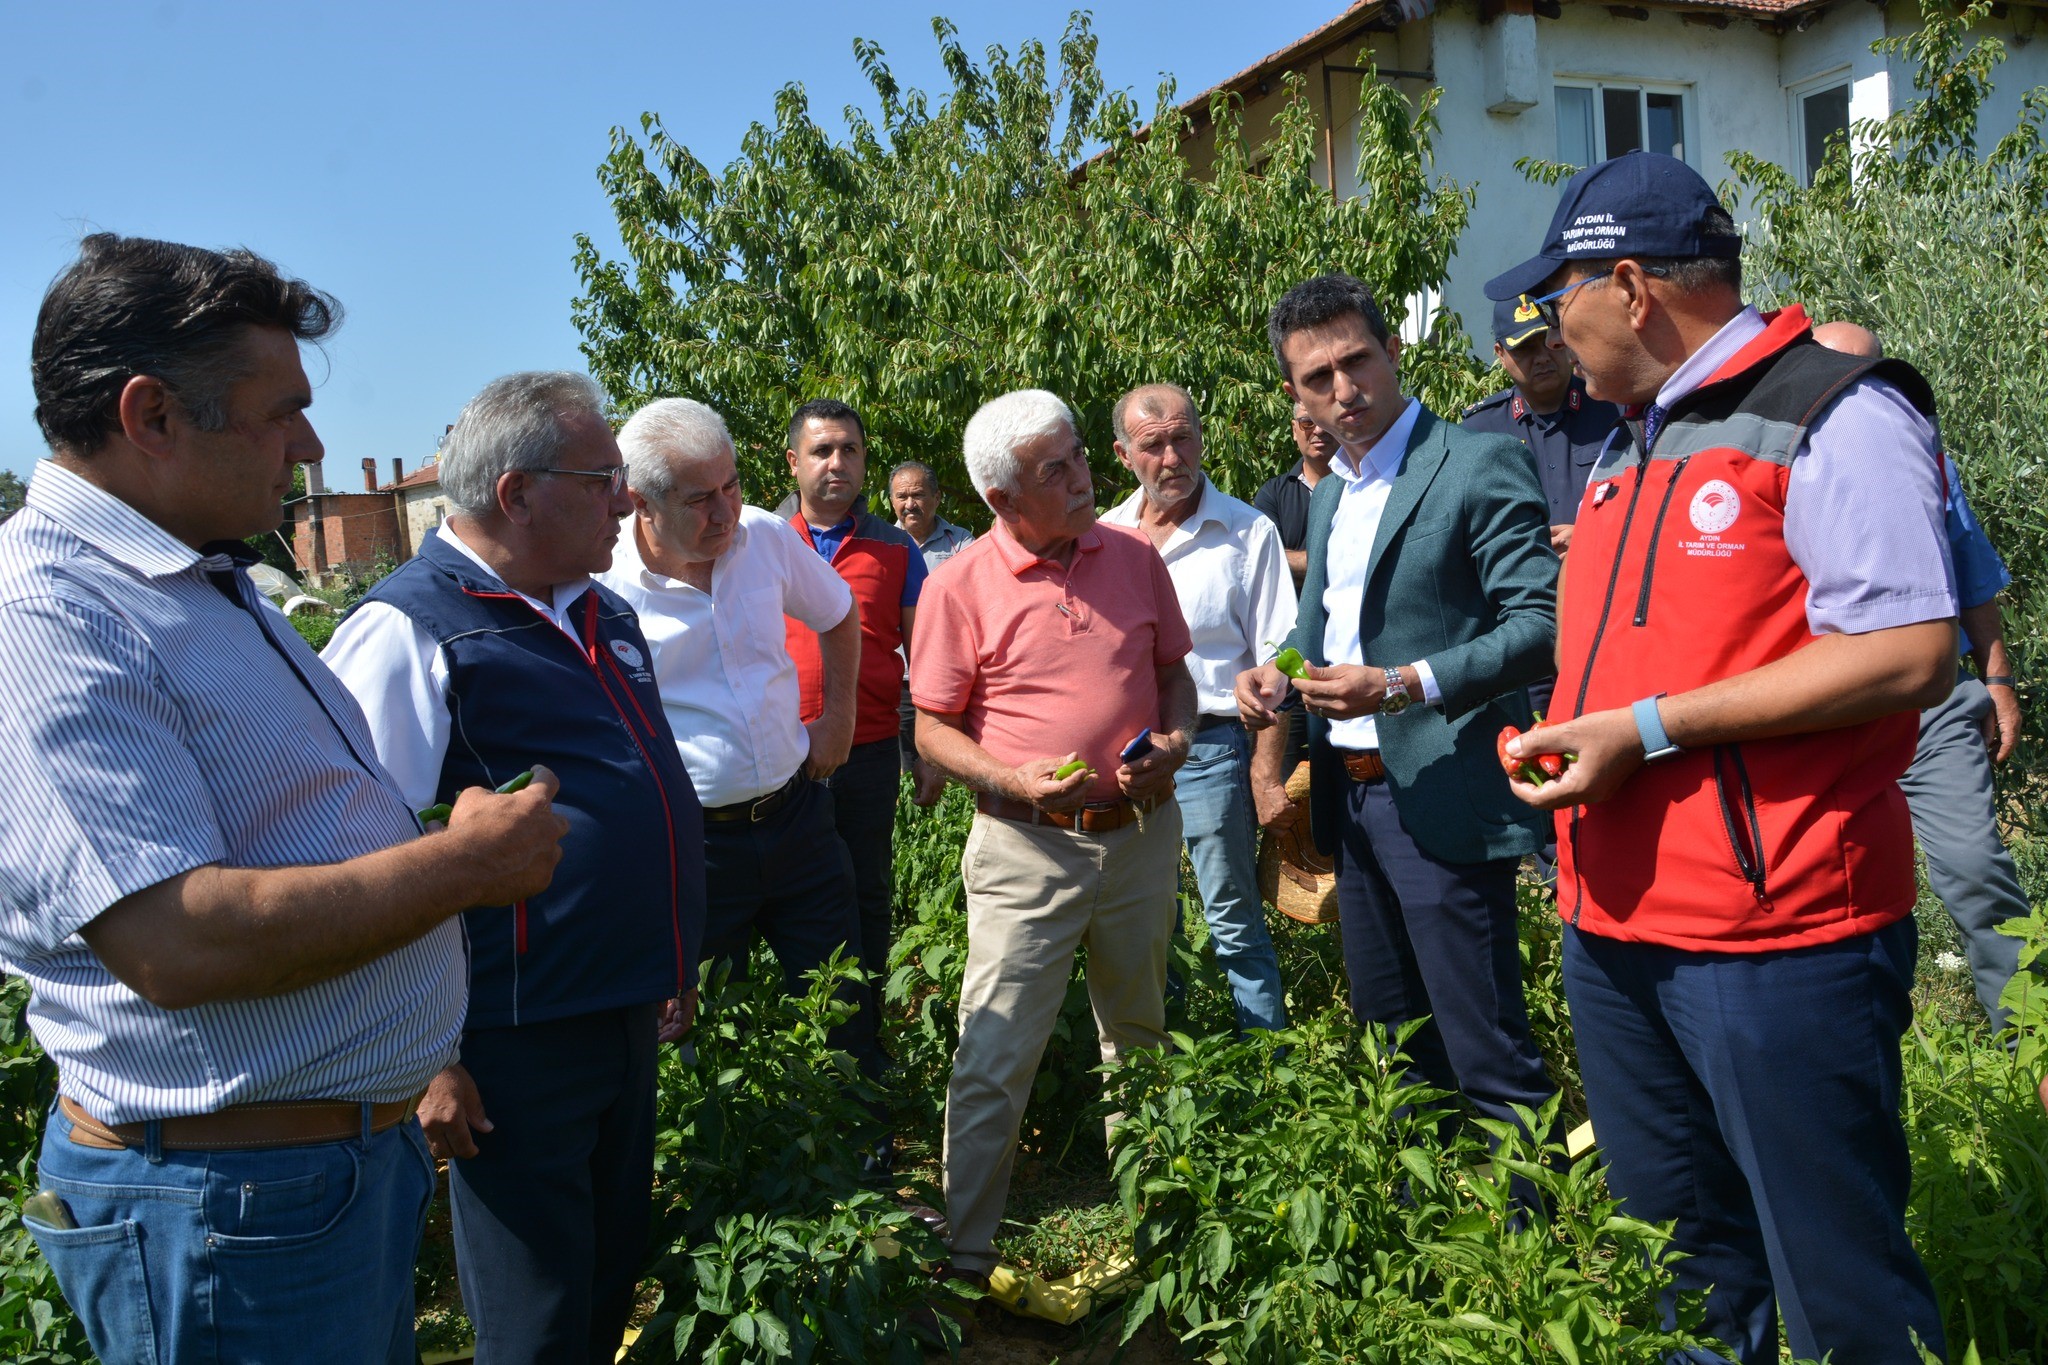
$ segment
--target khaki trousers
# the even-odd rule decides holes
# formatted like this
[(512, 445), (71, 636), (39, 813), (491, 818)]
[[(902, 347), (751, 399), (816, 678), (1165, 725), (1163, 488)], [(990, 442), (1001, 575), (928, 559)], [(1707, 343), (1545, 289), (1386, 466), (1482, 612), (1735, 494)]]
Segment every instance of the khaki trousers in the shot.
[(1077, 946), (1088, 946), (1087, 981), (1104, 1062), (1116, 1062), (1131, 1048), (1164, 1046), (1164, 993), (1167, 947), (1177, 900), (1182, 823), (1178, 806), (1170, 799), (1137, 824), (1097, 836), (977, 814), (963, 856), (969, 947), (960, 1008), (960, 1038), (948, 1091), (943, 1175), (954, 1265), (985, 1272), (998, 1262), (993, 1243), (1009, 1189), (1019, 1128), (1037, 1069), (1063, 1002)]

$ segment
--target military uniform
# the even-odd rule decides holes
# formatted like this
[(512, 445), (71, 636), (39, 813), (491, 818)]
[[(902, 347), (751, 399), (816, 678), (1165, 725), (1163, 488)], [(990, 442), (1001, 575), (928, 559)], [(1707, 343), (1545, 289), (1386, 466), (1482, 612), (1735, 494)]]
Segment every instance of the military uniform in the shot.
[(1616, 405), (1587, 397), (1582, 380), (1573, 377), (1563, 405), (1553, 414), (1537, 414), (1516, 388), (1496, 393), (1465, 409), (1460, 424), (1468, 431), (1509, 435), (1521, 440), (1534, 456), (1553, 526), (1574, 523), (1578, 504), (1595, 462), (1621, 417)]

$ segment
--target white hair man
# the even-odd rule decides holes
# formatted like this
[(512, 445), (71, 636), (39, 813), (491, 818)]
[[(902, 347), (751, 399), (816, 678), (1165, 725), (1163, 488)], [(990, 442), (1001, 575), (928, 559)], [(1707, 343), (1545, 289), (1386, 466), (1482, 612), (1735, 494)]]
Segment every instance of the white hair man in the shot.
[(423, 808), (469, 786), (498, 786), (540, 760), (562, 777), (556, 808), (570, 821), (560, 870), (546, 894), (466, 914), (472, 987), (460, 1058), (430, 1085), (419, 1114), (435, 1154), (448, 1157), (457, 1263), (482, 1362), (610, 1360), (630, 1315), (651, 1216), (657, 1041), (680, 1038), (693, 1008), (703, 917), (702, 828), (697, 799), (664, 719), (644, 637), (630, 607), (591, 578), (609, 565), (625, 503), (623, 464), (596, 386), (581, 374), (510, 374), (487, 385), (464, 409), (444, 443), (439, 480), (457, 511), (345, 620), (327, 649), (331, 665), (363, 706), (379, 757), (409, 801)]
[(1155, 545), (1176, 587), (1193, 643), (1189, 666), (1197, 682), (1199, 719), (1188, 762), (1179, 777), (1177, 797), (1213, 947), (1232, 990), (1239, 1030), (1285, 1028), (1284, 988), (1257, 881), (1256, 819), (1249, 777), (1252, 744), (1234, 698), (1235, 678), (1268, 657), (1265, 642), (1286, 640), (1295, 626), (1296, 596), (1279, 530), (1269, 518), (1213, 485), (1203, 471), (1201, 424), (1192, 396), (1175, 384), (1146, 384), (1122, 396), (1112, 414), (1116, 454), (1141, 486), (1103, 517), (1104, 524), (1137, 529)]
[[(779, 516), (743, 503), (732, 440), (720, 414), (695, 400), (667, 397), (641, 408), (620, 431), (633, 512), (612, 567), (600, 580), (637, 609), (649, 642), (662, 704), (682, 759), (704, 803), (707, 913), (703, 960), (743, 971), (757, 933), (768, 941), (792, 990), (837, 950), (857, 959), (862, 948), (853, 863), (835, 826), (833, 796), (822, 783), (846, 760), (854, 733), (861, 640), (859, 609), (846, 581)], [(808, 725), (801, 723), (797, 670), (784, 643), (785, 616), (818, 633), (824, 697), (822, 713)], [(874, 1075), (882, 1070), (873, 1010), (862, 1010), (834, 1036)]]
[(992, 1242), (1005, 1202), (1020, 1120), (1038, 1064), (1057, 1017), (1077, 945), (1087, 943), (1090, 992), (1106, 1063), (1132, 1048), (1163, 1045), (1164, 976), (1182, 832), (1172, 775), (1187, 758), (1196, 719), (1196, 688), (1184, 662), (1192, 644), (1166, 566), (1142, 535), (1097, 524), (1086, 452), (1067, 405), (1047, 391), (1026, 389), (991, 400), (968, 421), (963, 450), (973, 484), (995, 516), (992, 531), (959, 552), (927, 585), (911, 654), (919, 752), (933, 767), (977, 792), (977, 814), (963, 858), (970, 942), (946, 1118), (944, 1181), (955, 1275), (981, 1282), (996, 1262)]

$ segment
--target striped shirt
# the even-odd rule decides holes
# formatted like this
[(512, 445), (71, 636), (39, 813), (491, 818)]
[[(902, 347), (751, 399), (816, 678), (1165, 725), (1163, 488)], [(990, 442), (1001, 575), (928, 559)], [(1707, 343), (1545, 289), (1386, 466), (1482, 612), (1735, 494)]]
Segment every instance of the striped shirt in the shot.
[(452, 918), (406, 947), (338, 977), (285, 995), (165, 1012), (116, 981), (76, 932), (125, 896), (206, 864), (251, 868), (336, 863), (416, 837), (418, 823), (379, 762), (357, 704), (280, 615), (264, 606), (244, 573), (232, 576), (244, 606), (229, 601), (207, 574), (233, 568), (226, 556), (203, 556), (120, 500), (47, 460), (35, 470), (24, 508), (0, 527), (0, 823), (0, 964), (32, 983), (31, 1030), (60, 1068), (60, 1090), (106, 1123), (203, 1112), (252, 1101), (319, 1097), (388, 1101), (413, 1095), (455, 1054), (466, 1002), (466, 962), (459, 921)]

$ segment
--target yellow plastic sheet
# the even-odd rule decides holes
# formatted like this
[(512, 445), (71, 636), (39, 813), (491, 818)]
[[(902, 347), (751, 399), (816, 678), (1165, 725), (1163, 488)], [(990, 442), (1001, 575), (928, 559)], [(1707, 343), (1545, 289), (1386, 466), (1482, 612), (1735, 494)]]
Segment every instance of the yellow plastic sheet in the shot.
[(1061, 1325), (1071, 1325), (1088, 1315), (1099, 1304), (1122, 1296), (1130, 1289), (1136, 1262), (1130, 1255), (1090, 1262), (1071, 1275), (1049, 1282), (1034, 1274), (1000, 1264), (990, 1273), (989, 1296), (1008, 1310), (1018, 1315), (1035, 1317)]

